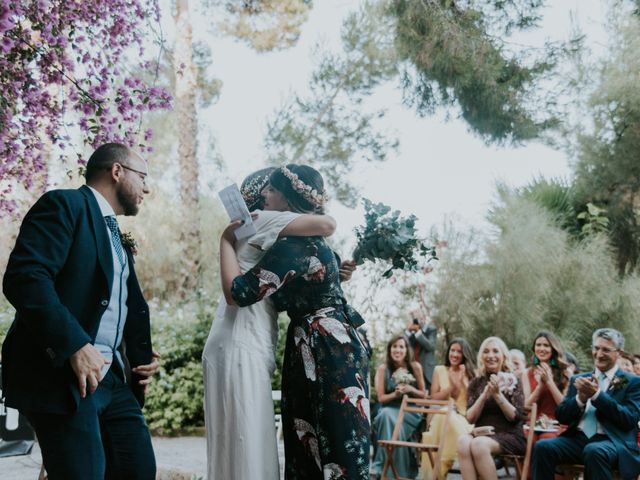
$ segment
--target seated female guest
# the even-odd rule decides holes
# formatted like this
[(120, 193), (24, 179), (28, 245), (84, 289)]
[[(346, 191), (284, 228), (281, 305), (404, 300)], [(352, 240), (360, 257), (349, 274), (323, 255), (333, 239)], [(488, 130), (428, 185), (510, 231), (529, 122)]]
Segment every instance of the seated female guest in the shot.
[[(439, 478), (446, 478), (448, 472), (457, 458), (457, 443), (460, 436), (471, 432), (472, 428), (465, 416), (467, 409), (467, 390), (469, 383), (476, 375), (476, 370), (471, 349), (467, 341), (462, 338), (455, 338), (448, 344), (443, 365), (436, 366), (433, 375), (431, 394), (431, 398), (437, 400), (446, 400), (454, 398), (457, 412), (450, 418), (443, 451)], [(428, 432), (423, 435), (423, 443), (439, 443), (441, 426), (444, 417), (439, 415), (434, 415)], [(423, 454), (422, 469), (422, 478), (433, 478), (431, 464), (426, 457), (427, 454)]]
[[(565, 357), (563, 348), (558, 338), (550, 332), (542, 331), (535, 336), (532, 348), (534, 354), (533, 361), (533, 366), (527, 369), (523, 378), (523, 388), (525, 399), (525, 409), (529, 410), (533, 404), (537, 403), (537, 418), (545, 417), (551, 420), (555, 420), (555, 410), (557, 406), (564, 398), (570, 379), (568, 364)], [(543, 434), (539, 438), (557, 437), (557, 433)]]
[(489, 337), (482, 342), (478, 354), (478, 376), (471, 381), (468, 388), (468, 407), (466, 415), (468, 421), (476, 424), (472, 434), (462, 435), (458, 442), (458, 453), (461, 473), (464, 480), (487, 479), (496, 479), (497, 475), (493, 456), (501, 454), (523, 455), (525, 451), (526, 443), (522, 430), (524, 402), (522, 384), (512, 372), (508, 349), (503, 341), (497, 337)]
[[(537, 419), (542, 429), (556, 430), (547, 432), (537, 432), (534, 437), (534, 442), (547, 438), (553, 438), (559, 435), (567, 427), (556, 427), (552, 422), (556, 420), (555, 412), (557, 405), (564, 399), (571, 375), (568, 361), (566, 360), (564, 350), (558, 338), (550, 332), (540, 331), (534, 338), (532, 349), (534, 354), (532, 367), (528, 368), (523, 376), (523, 389), (525, 400), (525, 409), (529, 411), (533, 403), (537, 404)], [(555, 478), (562, 478), (560, 475)]]
[[(386, 351), (386, 362), (378, 368), (375, 378), (375, 385), (378, 401), (382, 406), (374, 419), (372, 427), (377, 440), (390, 439), (394, 429), (403, 395), (409, 395), (413, 397), (424, 398), (426, 393), (422, 368), (418, 362), (413, 361), (413, 355), (406, 339), (402, 334), (389, 340)], [(394, 458), (394, 463), (401, 477), (414, 478), (418, 472), (413, 452), (406, 448), (395, 449)], [(420, 414), (409, 412), (405, 414), (399, 440), (409, 440), (419, 425), (422, 418)], [(371, 466), (371, 473), (378, 476), (381, 472), (387, 457), (384, 448), (378, 448)], [(386, 475), (392, 475), (390, 468)]]

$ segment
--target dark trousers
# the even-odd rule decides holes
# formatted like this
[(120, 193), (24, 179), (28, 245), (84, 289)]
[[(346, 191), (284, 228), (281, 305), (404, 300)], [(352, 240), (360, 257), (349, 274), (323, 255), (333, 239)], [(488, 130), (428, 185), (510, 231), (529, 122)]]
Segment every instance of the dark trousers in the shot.
[(81, 399), (78, 410), (74, 414), (62, 415), (29, 412), (27, 416), (35, 431), (41, 448), (44, 464), (50, 480), (101, 480), (105, 479), (154, 480), (156, 473), (155, 458), (151, 442), (151, 438), (139, 405), (131, 390), (111, 368), (105, 376), (94, 393)]
[(612, 471), (618, 464), (618, 454), (614, 444), (607, 435), (595, 435), (589, 439), (580, 430), (572, 434), (560, 436), (553, 439), (539, 440), (534, 447), (532, 470), (534, 480), (548, 480), (554, 478), (555, 466), (563, 464), (583, 464), (585, 468), (584, 480), (609, 480), (613, 478)]

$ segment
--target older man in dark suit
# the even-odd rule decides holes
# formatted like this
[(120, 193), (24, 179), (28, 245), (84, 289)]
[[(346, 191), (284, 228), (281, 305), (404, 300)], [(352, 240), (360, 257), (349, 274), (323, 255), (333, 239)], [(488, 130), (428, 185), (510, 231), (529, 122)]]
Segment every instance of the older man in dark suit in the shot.
[(38, 436), (45, 467), (51, 480), (155, 479), (155, 460), (149, 433), (141, 411), (144, 389), (158, 365), (151, 347), (149, 313), (135, 274), (133, 257), (129, 246), (123, 245), (115, 215), (135, 215), (144, 196), (148, 191), (146, 162), (126, 146), (112, 143), (101, 146), (91, 155), (86, 168), (86, 185), (77, 190), (54, 190), (43, 195), (25, 216), (3, 280), (4, 293), (16, 310), (16, 316), (2, 348), (4, 393), (7, 405), (18, 409), (28, 417)]
[(640, 418), (640, 377), (622, 371), (617, 365), (617, 359), (624, 346), (624, 338), (619, 331), (609, 328), (601, 328), (593, 333), (592, 352), (595, 369), (591, 372), (572, 377), (567, 395), (556, 409), (557, 420), (562, 424), (568, 425), (568, 429), (558, 438), (538, 441), (534, 447), (533, 466), (533, 476), (535, 480), (548, 480), (553, 478), (556, 465), (561, 464), (585, 464), (585, 480), (612, 480), (612, 469), (618, 469), (623, 479), (636, 479), (640, 472), (640, 451), (637, 444), (638, 422)]

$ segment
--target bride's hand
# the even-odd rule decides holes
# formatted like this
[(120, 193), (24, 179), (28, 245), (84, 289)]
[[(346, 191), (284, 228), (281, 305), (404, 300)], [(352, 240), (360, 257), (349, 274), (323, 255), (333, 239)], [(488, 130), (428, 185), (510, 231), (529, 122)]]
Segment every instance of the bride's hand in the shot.
[(235, 243), (236, 239), (234, 234), (235, 230), (244, 224), (244, 220), (237, 220), (230, 223), (224, 230), (222, 234), (222, 238), (228, 241), (233, 244)]

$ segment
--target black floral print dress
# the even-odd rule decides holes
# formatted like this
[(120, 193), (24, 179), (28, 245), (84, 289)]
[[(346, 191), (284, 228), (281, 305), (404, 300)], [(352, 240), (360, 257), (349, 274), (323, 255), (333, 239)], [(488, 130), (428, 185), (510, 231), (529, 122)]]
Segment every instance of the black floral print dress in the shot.
[(339, 265), (334, 253), (321, 237), (287, 237), (277, 241), (256, 267), (233, 281), (232, 294), (238, 306), (245, 306), (270, 296), (279, 311), (286, 310), (291, 320), (288, 328), (283, 368), (282, 390), (283, 394), (282, 411), (286, 466), (285, 479), (368, 479), (369, 465), (370, 425), (368, 371), (368, 359), (367, 352), (355, 329), (363, 323), (362, 318), (345, 302), (339, 280)]

